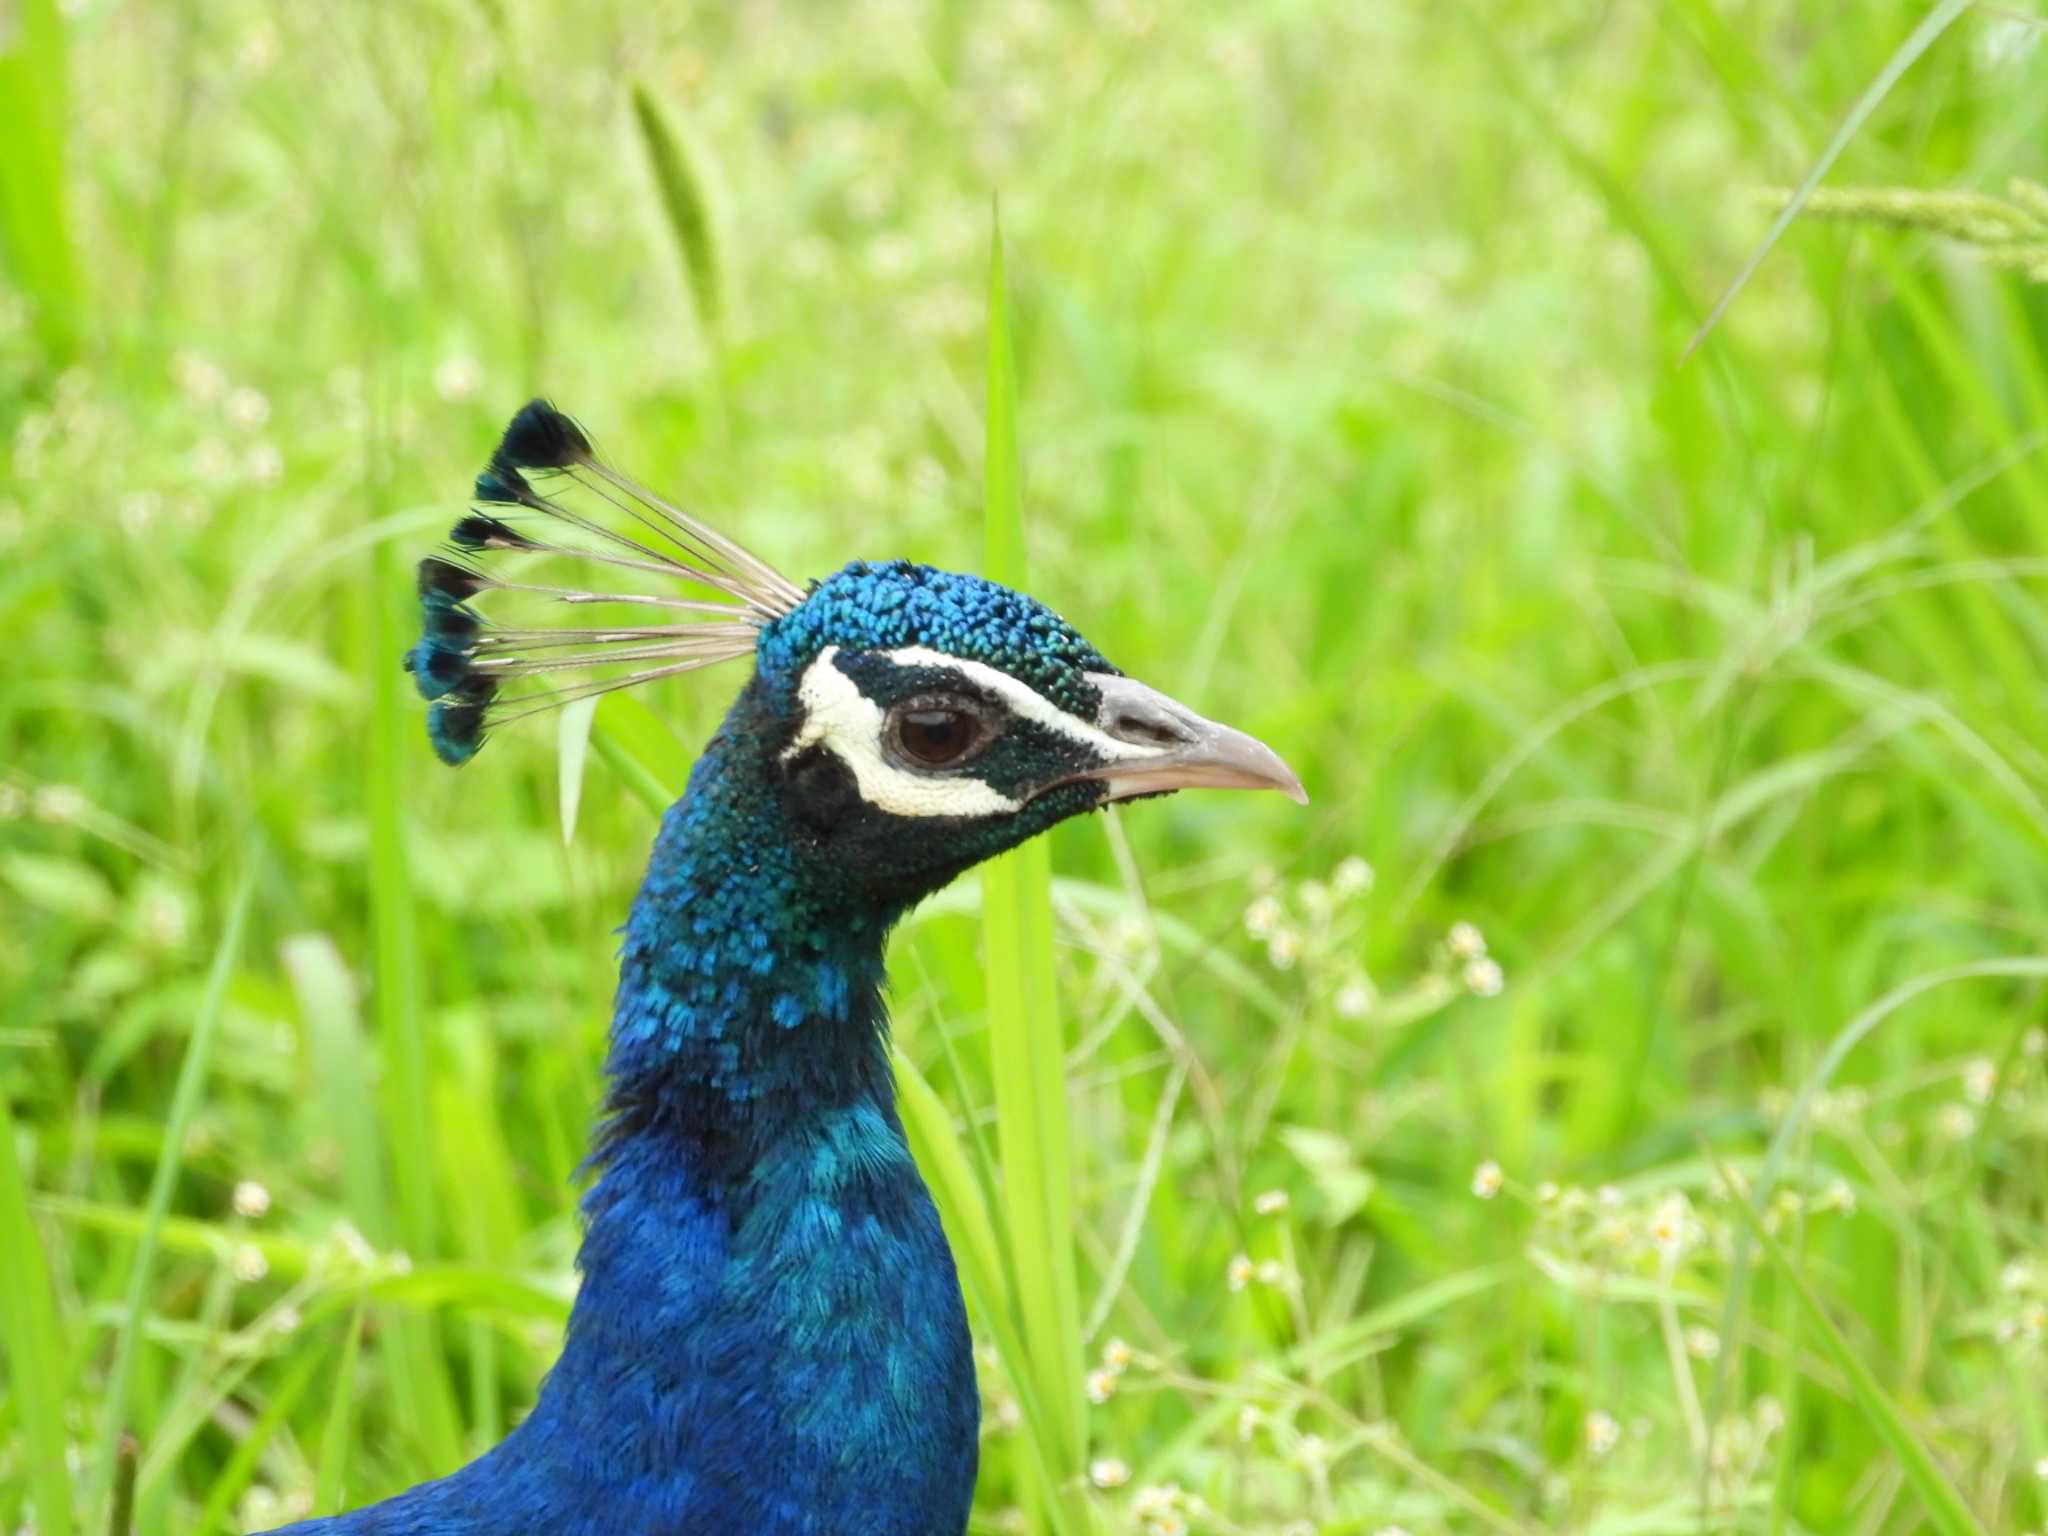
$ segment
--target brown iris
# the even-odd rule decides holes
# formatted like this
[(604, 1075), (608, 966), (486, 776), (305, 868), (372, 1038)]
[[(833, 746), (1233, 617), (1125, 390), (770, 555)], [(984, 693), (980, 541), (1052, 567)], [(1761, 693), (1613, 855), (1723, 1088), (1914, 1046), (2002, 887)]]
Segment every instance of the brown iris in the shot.
[(962, 760), (976, 744), (980, 733), (978, 720), (966, 711), (940, 707), (921, 707), (906, 710), (896, 715), (894, 723), (895, 744), (906, 758), (919, 765), (936, 768), (949, 766)]

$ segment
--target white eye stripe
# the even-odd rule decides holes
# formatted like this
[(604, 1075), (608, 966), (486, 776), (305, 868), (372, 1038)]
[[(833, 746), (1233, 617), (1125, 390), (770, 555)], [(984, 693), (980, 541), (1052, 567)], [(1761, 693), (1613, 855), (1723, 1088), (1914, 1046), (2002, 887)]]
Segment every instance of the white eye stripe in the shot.
[(1012, 714), (1090, 748), (1106, 760), (1117, 761), (1161, 755), (1172, 749), (1166, 745), (1122, 741), (1059, 708), (1027, 685), (994, 667), (917, 646), (879, 653), (899, 667), (928, 667), (949, 669), (999, 697)]
[[(805, 722), (795, 741), (781, 754), (784, 762), (820, 743), (842, 760), (854, 776), (861, 799), (878, 809), (893, 815), (975, 817), (1014, 813), (1024, 805), (972, 776), (945, 777), (913, 773), (885, 759), (882, 745), (883, 711), (834, 665), (838, 647), (825, 647), (805, 671), (797, 692)], [(933, 652), (920, 652), (938, 662), (960, 665)], [(892, 660), (912, 653), (895, 652)]]

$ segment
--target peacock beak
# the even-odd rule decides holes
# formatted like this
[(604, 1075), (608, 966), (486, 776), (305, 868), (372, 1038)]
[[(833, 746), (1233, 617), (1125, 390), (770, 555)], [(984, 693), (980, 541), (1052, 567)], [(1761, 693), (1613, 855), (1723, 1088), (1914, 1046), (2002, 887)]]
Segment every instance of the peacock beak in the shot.
[(1270, 748), (1250, 735), (1202, 717), (1167, 696), (1128, 677), (1093, 673), (1087, 675), (1102, 697), (1095, 725), (1124, 749), (1121, 755), (1076, 777), (1106, 781), (1106, 801), (1198, 787), (1278, 790), (1300, 805), (1309, 799), (1294, 771)]

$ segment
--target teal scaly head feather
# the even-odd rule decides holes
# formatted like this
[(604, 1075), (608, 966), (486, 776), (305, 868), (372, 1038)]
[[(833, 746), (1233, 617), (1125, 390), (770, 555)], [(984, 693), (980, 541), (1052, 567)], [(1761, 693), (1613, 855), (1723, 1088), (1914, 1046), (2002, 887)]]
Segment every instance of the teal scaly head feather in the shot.
[[(571, 698), (750, 654), (754, 671), (665, 818), (626, 924), (576, 1299), (562, 1355), (530, 1414), (503, 1443), (469, 1466), (371, 1508), (290, 1528), (326, 1536), (593, 1536), (627, 1531), (655, 1536), (960, 1536), (977, 1468), (978, 1402), (964, 1307), (936, 1212), (906, 1149), (887, 1064), (882, 945), (903, 912), (968, 867), (1067, 818), (1109, 802), (1199, 785), (1301, 789), (1276, 755), (1120, 674), (1068, 624), (1033, 599), (986, 581), (901, 561), (853, 564), (802, 589), (703, 524), (609, 468), (569, 418), (536, 401), (516, 416), (452, 539), (466, 558), (432, 558), (421, 565), (422, 638), (405, 659), (429, 705), (429, 737), (445, 761), (467, 761), (497, 724)], [(559, 630), (496, 623), (476, 603), (499, 593), (552, 604), (654, 607), (673, 622)], [(606, 589), (485, 574), (496, 554), (597, 562)], [(641, 590), (649, 577), (692, 583), (712, 599)], [(605, 518), (570, 506), (571, 493), (606, 504)], [(519, 695), (590, 669), (598, 677)]]

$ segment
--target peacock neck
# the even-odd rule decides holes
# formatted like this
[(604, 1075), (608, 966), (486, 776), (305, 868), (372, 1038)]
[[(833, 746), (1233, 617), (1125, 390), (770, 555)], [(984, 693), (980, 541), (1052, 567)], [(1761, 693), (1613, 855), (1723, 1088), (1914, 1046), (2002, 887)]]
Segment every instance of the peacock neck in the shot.
[[(953, 1536), (963, 1528), (974, 1475), (978, 1404), (965, 1318), (950, 1252), (896, 1115), (882, 1002), (883, 946), (894, 913), (849, 910), (807, 887), (773, 788), (758, 770), (776, 727), (742, 702), (696, 764), (686, 795), (667, 814), (626, 927), (607, 1068), (608, 1093), (579, 1264), (583, 1278), (562, 1355), (532, 1415), (499, 1456), (501, 1477), (543, 1468), (551, 1488), (599, 1483), (609, 1530), (890, 1533)], [(645, 1491), (654, 1518), (621, 1522), (621, 1487)]]
[(897, 912), (849, 908), (844, 894), (815, 888), (761, 762), (773, 760), (779, 724), (745, 696), (694, 768), (686, 795), (667, 814), (626, 926), (607, 1067), (608, 1092), (578, 1265), (583, 1275), (561, 1354), (529, 1416), (496, 1448), (468, 1466), (380, 1505), (292, 1529), (300, 1536), (610, 1536), (622, 1530), (674, 1536), (741, 1530), (757, 1536), (961, 1536), (974, 1484), (980, 1412), (967, 1323), (950, 1251), (896, 1115), (882, 1003), (883, 943)]
[(608, 1058), (608, 1119), (597, 1150), (602, 1164), (621, 1139), (649, 1129), (676, 1140), (712, 1193), (744, 1178), (792, 1127), (812, 1122), (820, 1113), (858, 1102), (887, 1106), (892, 1102), (882, 995), (884, 942), (897, 912), (849, 908), (821, 893), (796, 853), (775, 785), (765, 782), (759, 764), (772, 755), (777, 723), (744, 698), (698, 760), (685, 795), (665, 815), (643, 883), (626, 922)]

